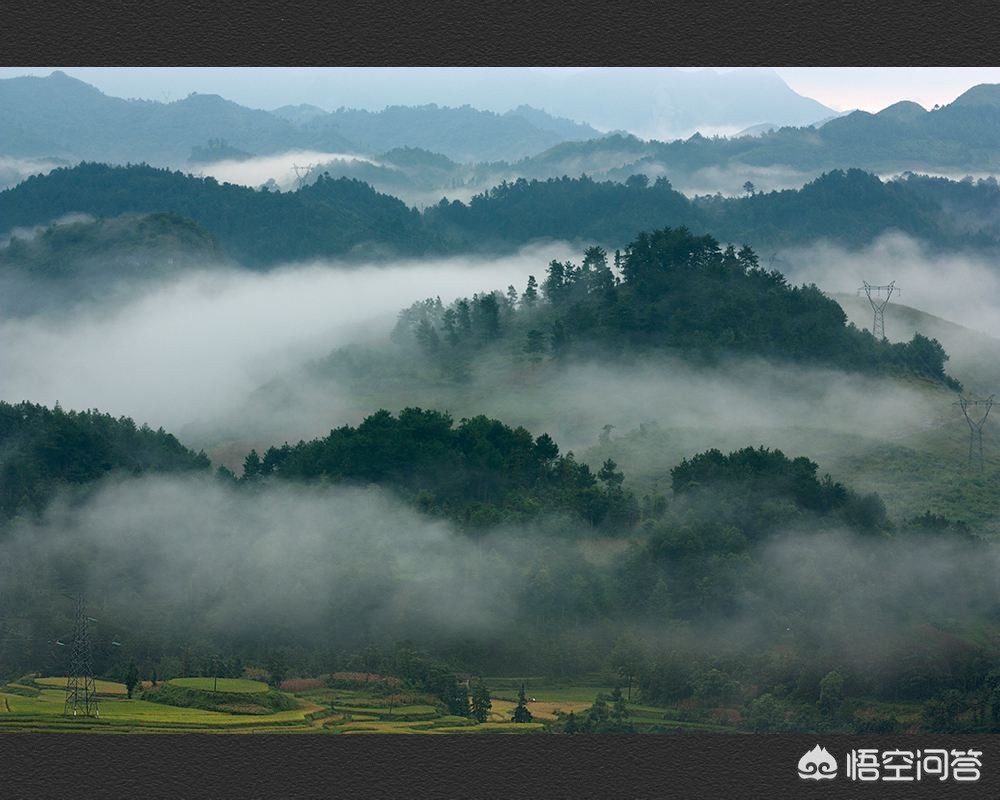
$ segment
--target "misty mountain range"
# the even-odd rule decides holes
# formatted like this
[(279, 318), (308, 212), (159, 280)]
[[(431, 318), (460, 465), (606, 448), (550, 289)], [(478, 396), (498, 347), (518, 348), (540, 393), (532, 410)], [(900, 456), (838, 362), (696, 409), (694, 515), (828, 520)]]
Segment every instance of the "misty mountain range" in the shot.
[(0, 122), (0, 156), (39, 157), (180, 165), (186, 162), (194, 149), (213, 139), (224, 139), (230, 146), (257, 156), (297, 149), (374, 155), (401, 145), (429, 147), (453, 159), (467, 161), (518, 159), (544, 150), (562, 141), (600, 137), (598, 130), (524, 106), (502, 115), (469, 107), (444, 108), (433, 105), (414, 107), (393, 106), (379, 112), (344, 109), (329, 114), (313, 107), (280, 108), (273, 113), (247, 108), (215, 95), (194, 94), (172, 103), (114, 98), (59, 71), (47, 78), (25, 77), (0, 80), (0, 105), (5, 112)]
[(585, 97), (591, 111), (594, 91), (614, 100), (613, 107), (646, 109), (656, 118), (602, 117), (602, 129), (644, 132), (669, 120), (669, 130), (684, 128), (713, 130), (721, 126), (732, 130), (767, 119), (786, 124), (806, 124), (832, 115), (831, 109), (792, 92), (776, 75), (672, 71), (667, 85), (661, 72), (595, 73), (557, 78), (559, 90), (544, 95), (550, 107), (543, 109), (521, 102), (502, 113), (479, 110), (467, 104), (455, 107), (390, 105), (380, 112), (344, 107), (330, 113), (311, 105), (281, 106), (270, 112), (244, 107), (215, 95), (194, 94), (172, 103), (116, 98), (58, 71), (46, 78), (23, 77), (0, 80), (0, 103), (6, 112), (0, 124), (1, 155), (180, 165), (210, 139), (222, 139), (247, 154), (260, 155), (295, 149), (375, 154), (400, 146), (422, 147), (463, 162), (515, 160), (541, 152), (561, 142), (594, 139), (603, 135), (578, 112)]
[[(343, 107), (331, 113), (315, 106), (281, 106), (271, 112), (247, 108), (215, 95), (195, 94), (171, 103), (115, 98), (58, 71), (47, 78), (20, 77), (0, 81), (0, 185), (14, 185), (24, 176), (82, 160), (163, 165), (212, 174), (214, 162), (246, 162), (246, 168), (231, 167), (220, 178), (258, 187), (270, 176), (287, 189), (295, 158), (312, 168), (308, 181), (321, 174), (357, 178), (412, 205), (431, 205), (444, 196), (466, 199), (505, 180), (586, 176), (620, 182), (639, 172), (654, 180), (665, 176), (685, 194), (738, 193), (747, 181), (762, 189), (796, 188), (830, 169), (858, 167), (884, 175), (910, 170), (949, 174), (990, 173), (1000, 168), (996, 155), (1000, 140), (1000, 86), (976, 85), (949, 105), (929, 111), (912, 102), (899, 102), (876, 114), (859, 111), (839, 116), (822, 107), (776, 115), (764, 89), (748, 86), (741, 97), (758, 108), (737, 112), (753, 125), (734, 138), (695, 136), (671, 141), (644, 140), (628, 132), (628, 118), (607, 127), (611, 134), (551, 111), (572, 109), (565, 104), (543, 109), (522, 103), (501, 114), (465, 106), (391, 106), (377, 112)], [(652, 106), (700, 111), (706, 124), (719, 119), (716, 106), (746, 81), (785, 86), (775, 77), (740, 73), (680, 73), (687, 88), (706, 82), (697, 98), (673, 87), (670, 98)], [(567, 86), (622, 81), (621, 74), (589, 73), (558, 78)], [(651, 73), (627, 86), (644, 86), (656, 97)], [(256, 159), (282, 155), (282, 161), (254, 166)]]

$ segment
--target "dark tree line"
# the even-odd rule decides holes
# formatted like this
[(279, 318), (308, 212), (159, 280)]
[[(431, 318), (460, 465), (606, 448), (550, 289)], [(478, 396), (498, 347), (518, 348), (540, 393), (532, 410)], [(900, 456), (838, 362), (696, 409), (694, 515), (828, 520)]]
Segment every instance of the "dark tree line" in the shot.
[(351, 484), (379, 484), (400, 491), (425, 512), (444, 514), (473, 529), (509, 520), (524, 520), (546, 513), (565, 512), (596, 527), (630, 526), (638, 516), (636, 500), (622, 485), (623, 477), (610, 460), (596, 476), (589, 466), (576, 460), (572, 453), (560, 455), (558, 446), (547, 433), (534, 437), (522, 427), (512, 428), (499, 421), (482, 416), (462, 420), (456, 425), (448, 413), (409, 407), (395, 416), (382, 409), (355, 426), (341, 426), (322, 439), (269, 448), (262, 458), (253, 450), (245, 459), (242, 481), (248, 483), (272, 476), (290, 480), (323, 480)]
[(132, 419), (125, 417), (116, 418), (98, 411), (65, 411), (57, 405), (54, 409), (27, 402), (12, 404), (0, 401), (0, 526), (20, 514), (40, 513), (60, 486), (81, 486), (111, 473), (140, 474), (144, 472), (207, 470), (211, 463), (204, 453), (194, 453), (161, 428), (155, 431), (146, 425), (138, 426)]
[(31, 178), (0, 194), (0, 217), (7, 228), (46, 225), (62, 215), (79, 212), (101, 217), (167, 212), (191, 219), (219, 243), (227, 255), (252, 268), (264, 268), (287, 261), (336, 256), (378, 258), (475, 251), (505, 252), (537, 239), (586, 240), (618, 245), (665, 224), (703, 234), (710, 231), (731, 241), (751, 241), (758, 247), (778, 248), (828, 239), (852, 248), (866, 245), (885, 231), (903, 231), (937, 248), (976, 247), (995, 252), (1000, 244), (1000, 231), (990, 214), (967, 213), (966, 205), (954, 205), (968, 193), (953, 180), (931, 187), (923, 180), (881, 181), (877, 176), (857, 169), (833, 170), (797, 190), (759, 191), (740, 197), (711, 196), (690, 198), (676, 191), (665, 177), (650, 182), (641, 172), (622, 181), (597, 181), (589, 177), (506, 181), (466, 202), (443, 200), (421, 212), (357, 179), (333, 178), (326, 174), (296, 191), (257, 190), (143, 165), (121, 167), (86, 163)]
[(843, 309), (814, 285), (792, 286), (779, 271), (764, 269), (752, 248), (722, 247), (711, 235), (698, 236), (685, 228), (667, 228), (640, 234), (623, 252), (614, 253), (613, 268), (603, 248), (589, 247), (580, 265), (551, 261), (539, 295), (537, 281), (532, 276), (520, 298), (513, 286), (506, 293), (484, 293), (459, 300), (446, 308), (437, 299), (417, 303), (401, 313), (394, 338), (418, 343), (426, 355), (453, 371), (463, 356), (470, 359), (499, 338), (520, 343), (517, 349), (533, 360), (602, 351), (613, 354), (670, 351), (710, 360), (722, 354), (750, 355), (831, 366), (858, 372), (905, 371), (958, 389), (960, 385), (943, 371), (947, 355), (938, 342), (916, 333), (909, 343), (888, 343), (848, 324)]

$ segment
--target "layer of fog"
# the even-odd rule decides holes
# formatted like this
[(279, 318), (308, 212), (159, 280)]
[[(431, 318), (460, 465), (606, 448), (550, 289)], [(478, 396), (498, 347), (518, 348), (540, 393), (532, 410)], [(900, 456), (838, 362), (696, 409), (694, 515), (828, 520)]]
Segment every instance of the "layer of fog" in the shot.
[(500, 637), (510, 612), (498, 600), (518, 590), (517, 559), (501, 552), (520, 548), (516, 541), (501, 536), (487, 545), (456, 535), (446, 523), (427, 518), (376, 488), (284, 486), (242, 491), (205, 478), (149, 477), (108, 482), (84, 502), (56, 499), (41, 522), (18, 526), (0, 542), (0, 581), (8, 594), (86, 588), (101, 636), (125, 638), (130, 629), (195, 636), (204, 631), (222, 635), (291, 631), (296, 636), (394, 637), (431, 636), (436, 631), (462, 635), (484, 627)]
[(882, 235), (870, 245), (857, 251), (850, 251), (830, 243), (817, 243), (807, 247), (789, 249), (778, 254), (773, 266), (797, 282), (814, 282), (826, 291), (856, 293), (864, 280), (878, 286), (894, 281), (899, 292), (893, 295), (899, 302), (995, 337), (1000, 337), (1000, 276), (995, 263), (986, 257), (961, 251), (931, 250), (919, 240), (897, 232)]
[[(549, 626), (553, 643), (566, 636), (597, 640), (604, 636), (598, 616), (588, 620), (588, 631), (575, 633), (559, 625), (558, 607), (584, 601), (584, 595), (553, 602), (588, 590), (586, 584), (555, 578), (587, 569), (577, 542), (541, 536), (537, 530), (504, 528), (471, 540), (446, 523), (423, 516), (377, 489), (277, 484), (242, 490), (204, 478), (148, 477), (109, 482), (84, 501), (56, 500), (40, 523), (20, 523), (0, 544), (0, 582), (9, 601), (49, 609), (58, 607), (59, 591), (84, 587), (97, 622), (92, 632), (98, 647), (113, 638), (136, 653), (141, 644), (129, 636), (174, 647), (170, 657), (192, 644), (212, 653), (223, 641), (264, 642), (268, 648), (296, 644), (324, 650), (404, 640), (427, 646), (453, 639), (488, 643), (493, 666), (509, 652), (523, 652), (515, 625), (527, 615), (536, 625)], [(803, 526), (773, 535), (755, 556), (761, 566), (732, 585), (733, 611), (713, 614), (686, 628), (667, 619), (640, 623), (646, 641), (674, 650), (730, 651), (782, 644), (796, 644), (800, 657), (831, 653), (838, 666), (892, 665), (899, 652), (913, 652), (913, 625), (953, 627), (956, 620), (974, 621), (996, 609), (998, 547), (929, 537), (874, 540)], [(532, 596), (549, 604), (549, 618), (530, 604)], [(623, 618), (611, 632), (611, 640), (629, 628)], [(620, 562), (613, 559), (602, 568), (610, 578)], [(606, 651), (591, 648), (590, 658), (600, 660)]]
[(20, 158), (12, 156), (0, 155), (0, 191), (15, 186), (33, 175), (43, 175), (58, 167), (68, 166), (69, 162), (62, 159), (52, 158)]
[[(505, 180), (512, 181), (526, 175), (517, 165), (469, 165), (457, 167), (458, 185), (454, 174), (440, 179), (434, 170), (423, 171), (417, 168), (412, 181), (407, 172), (365, 156), (304, 151), (289, 151), (284, 153), (241, 160), (226, 160), (202, 164), (188, 164), (183, 169), (199, 176), (209, 175), (221, 181), (257, 188), (273, 180), (273, 186), (283, 191), (295, 190), (307, 170), (294, 167), (314, 169), (307, 180), (311, 181), (316, 171), (325, 171), (334, 177), (356, 177), (355, 166), (367, 164), (390, 169), (382, 178), (368, 175), (360, 177), (379, 191), (398, 197), (411, 207), (424, 208), (445, 198), (465, 202)], [(721, 194), (727, 198), (745, 195), (744, 183), (751, 181), (759, 191), (798, 189), (821, 174), (823, 170), (801, 170), (785, 165), (760, 166), (737, 163), (708, 166), (689, 171), (651, 160), (636, 160), (632, 151), (612, 152), (599, 151), (576, 158), (564, 158), (535, 175), (537, 167), (529, 166), (530, 177), (579, 177), (585, 174), (600, 180), (623, 180), (632, 174), (645, 174), (652, 181), (660, 177), (667, 177), (677, 190), (688, 196)]]
[[(895, 280), (896, 291), (884, 314), (886, 335), (893, 341), (909, 340), (919, 327), (928, 335), (939, 339), (951, 357), (950, 366), (962, 382), (981, 385), (1000, 376), (996, 358), (1000, 351), (1000, 275), (994, 262), (984, 256), (960, 251), (950, 252), (931, 249), (919, 241), (900, 233), (888, 233), (863, 249), (852, 251), (827, 243), (818, 243), (805, 248), (790, 249), (775, 255), (772, 264), (795, 282), (813, 282), (839, 299), (851, 319), (860, 326), (871, 330), (873, 313), (866, 297), (858, 292), (864, 281), (874, 285), (886, 285)], [(910, 313), (904, 306), (937, 316), (956, 326), (941, 324)]]
[[(398, 356), (346, 352), (345, 363), (323, 362), (265, 385), (248, 397), (230, 423), (221, 420), (211, 429), (190, 428), (184, 435), (210, 449), (210, 454), (238, 471), (251, 443), (256, 447), (326, 435), (335, 419), (354, 425), (380, 407), (395, 411), (408, 406), (440, 409), (458, 419), (484, 414), (538, 434), (549, 432), (564, 451), (584, 456), (600, 443), (605, 426), (611, 425), (611, 439), (654, 425), (659, 428), (654, 447), (637, 446), (644, 456), (621, 461), (627, 476), (658, 475), (669, 483), (669, 470), (683, 458), (712, 447), (729, 450), (751, 445), (785, 448), (791, 455), (808, 455), (829, 464), (840, 457), (949, 423), (950, 399), (945, 391), (907, 385), (893, 379), (799, 365), (778, 364), (755, 358), (725, 359), (713, 365), (698, 365), (671, 357), (651, 357), (624, 363), (609, 357), (563, 364), (511, 366), (504, 356), (478, 358), (468, 379), (458, 382), (442, 379), (435, 367), (418, 359), (412, 366)], [(599, 452), (598, 461), (611, 454), (619, 458), (617, 449)], [(244, 447), (225, 448), (220, 445), (241, 440)]]
[(723, 164), (699, 168), (688, 173), (678, 173), (662, 167), (658, 170), (642, 170), (653, 180), (661, 174), (671, 180), (675, 189), (688, 196), (721, 194), (725, 197), (739, 197), (747, 194), (743, 184), (749, 182), (754, 184), (754, 190), (758, 193), (793, 189), (797, 190), (821, 175), (823, 170), (800, 170), (790, 166), (780, 165), (761, 166), (738, 163)]
[(0, 247), (7, 247), (14, 238), (29, 241), (41, 234), (51, 227), (55, 226), (94, 222), (96, 218), (91, 215), (82, 213), (70, 213), (36, 226), (28, 227), (16, 227), (0, 231)]
[[(227, 269), (185, 273), (122, 304), (91, 305), (16, 319), (0, 320), (0, 398), (14, 402), (24, 400), (76, 409), (95, 408), (177, 431), (191, 422), (224, 418), (242, 405), (245, 396), (257, 386), (305, 359), (320, 356), (345, 343), (386, 336), (399, 309), (431, 293), (440, 293), (443, 302), (492, 286), (522, 285), (528, 273), (538, 273), (550, 259), (569, 257), (568, 247), (555, 244), (528, 248), (512, 256), (492, 259), (476, 256), (400, 262), (390, 267), (319, 263), (286, 267), (262, 274)], [(328, 414), (330, 423), (337, 421), (335, 412)]]
[[(901, 533), (894, 539), (860, 537), (845, 531), (817, 531), (800, 526), (774, 535), (762, 545), (756, 557), (760, 564), (755, 589), (739, 592), (736, 614), (690, 630), (676, 640), (689, 646), (733, 652), (765, 643), (795, 646), (799, 658), (828, 659), (825, 669), (840, 669), (847, 675), (868, 671), (886, 676), (891, 687), (893, 675), (919, 670), (922, 675), (940, 665), (946, 651), (958, 643), (949, 635), (998, 611), (1000, 548), (996, 543), (970, 543), (952, 535), (937, 536)], [(797, 678), (792, 665), (791, 681)], [(666, 639), (665, 646), (678, 646)], [(655, 639), (655, 629), (646, 634)]]
[(365, 162), (378, 166), (379, 162), (370, 158), (356, 155), (302, 150), (293, 150), (278, 154), (258, 156), (243, 160), (230, 159), (187, 165), (184, 170), (200, 176), (211, 176), (220, 181), (257, 188), (271, 181), (282, 191), (297, 188), (300, 177), (304, 177), (310, 167), (330, 162)]
[[(748, 358), (701, 366), (669, 357), (627, 363), (597, 356), (568, 365), (527, 363), (517, 341), (509, 346), (520, 365), (511, 370), (510, 355), (479, 359), (466, 383), (442, 381), (433, 367), (403, 356), (387, 340), (398, 311), (419, 299), (440, 294), (442, 301), (512, 284), (522, 291), (528, 273), (542, 278), (549, 259), (579, 258), (577, 248), (554, 244), (530, 248), (507, 258), (466, 257), (408, 262), (389, 267), (348, 268), (328, 263), (292, 266), (261, 275), (225, 269), (187, 274), (127, 301), (1, 321), (0, 399), (99, 409), (169, 429), (191, 447), (207, 449), (214, 460), (238, 469), (248, 449), (323, 435), (336, 426), (356, 423), (379, 408), (431, 407), (462, 417), (483, 414), (554, 436), (562, 449), (580, 453), (594, 446), (606, 424), (620, 437), (650, 422), (680, 432), (660, 466), (663, 473), (683, 457), (710, 447), (732, 448), (761, 444), (820, 459), (839, 436), (845, 452), (864, 444), (851, 436), (893, 441), (941, 425), (951, 404), (931, 391), (889, 379)], [(826, 245), (779, 254), (775, 265), (796, 281), (813, 280), (825, 289), (855, 289), (862, 278), (882, 282), (897, 277), (908, 302), (949, 317), (964, 304), (978, 312), (980, 329), (999, 330), (1000, 291), (985, 262), (959, 255), (926, 255), (918, 242), (893, 235), (854, 255)], [(952, 338), (933, 330), (953, 355), (951, 372), (973, 389), (989, 384), (990, 347), (963, 332)], [(343, 347), (359, 346), (360, 376), (324, 366), (324, 358)], [(891, 306), (885, 321), (892, 338), (909, 339), (913, 330), (899, 331)], [(967, 282), (980, 288), (973, 298), (962, 297)], [(857, 322), (870, 328), (870, 318), (861, 305)], [(938, 274), (956, 275), (942, 290)]]

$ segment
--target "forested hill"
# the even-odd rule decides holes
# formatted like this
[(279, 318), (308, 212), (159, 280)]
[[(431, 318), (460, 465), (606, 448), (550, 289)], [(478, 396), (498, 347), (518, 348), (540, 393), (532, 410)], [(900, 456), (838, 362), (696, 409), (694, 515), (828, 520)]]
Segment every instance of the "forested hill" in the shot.
[(360, 244), (377, 243), (397, 252), (422, 253), (429, 245), (419, 214), (395, 198), (380, 194), (360, 181), (322, 179), (293, 193), (265, 192), (143, 165), (119, 167), (90, 163), (67, 169), (58, 169), (45, 176), (36, 176), (0, 194), (0, 217), (5, 228), (40, 225), (69, 213), (80, 212), (96, 216), (169, 212), (192, 219), (216, 238), (229, 255), (250, 266), (344, 254)]
[(514, 287), (461, 299), (446, 307), (436, 298), (417, 303), (402, 312), (393, 338), (438, 365), (443, 372), (459, 376), (491, 349), (536, 362), (599, 354), (618, 356), (667, 351), (710, 360), (727, 353), (817, 364), (859, 372), (899, 372), (918, 375), (957, 390), (960, 385), (943, 371), (947, 356), (939, 342), (917, 334), (907, 343), (890, 343), (848, 324), (842, 308), (813, 285), (794, 287), (777, 271), (764, 269), (750, 247), (722, 249), (714, 237), (694, 235), (685, 228), (668, 228), (640, 234), (622, 253), (615, 253), (614, 270), (603, 248), (589, 247), (581, 263), (551, 261), (540, 285), (532, 275), (520, 296)]
[(642, 175), (621, 183), (568, 178), (504, 183), (466, 203), (445, 201), (421, 213), (357, 180), (324, 178), (293, 193), (260, 191), (146, 166), (115, 167), (85, 163), (32, 178), (0, 194), (0, 219), (6, 229), (40, 225), (74, 211), (99, 216), (169, 212), (190, 218), (212, 235), (230, 256), (249, 266), (266, 266), (286, 261), (353, 255), (364, 258), (514, 249), (532, 240), (547, 238), (622, 246), (642, 231), (667, 225), (715, 235), (726, 241), (754, 244), (759, 250), (829, 239), (850, 247), (863, 246), (886, 231), (904, 231), (940, 247), (973, 246), (992, 248), (1000, 247), (1000, 224), (989, 214), (970, 216), (953, 203), (972, 193), (976, 204), (989, 208), (1000, 206), (1000, 189), (988, 180), (972, 185), (915, 178), (885, 182), (860, 170), (834, 171), (798, 189), (737, 198), (705, 197), (690, 199), (674, 190), (665, 178), (651, 183)]
[(218, 243), (204, 230), (187, 218), (169, 212), (144, 215), (126, 215), (115, 217), (69, 219), (50, 226), (31, 238), (14, 236), (7, 247), (0, 248), (0, 273), (15, 268), (26, 270), (36, 277), (57, 278), (67, 276), (82, 265), (91, 265), (95, 261), (115, 260), (118, 268), (138, 271), (147, 268), (147, 262), (166, 255), (204, 260), (222, 258)]
[(785, 190), (737, 198), (699, 197), (691, 199), (674, 190), (666, 178), (651, 182), (639, 174), (622, 183), (569, 178), (505, 183), (472, 199), (469, 203), (442, 203), (425, 211), (425, 218), (450, 241), (502, 241), (504, 237), (584, 240), (622, 245), (641, 232), (666, 225), (685, 226), (697, 233), (712, 233), (727, 241), (752, 244), (756, 247), (778, 247), (826, 239), (851, 247), (862, 246), (888, 230), (901, 231), (938, 245), (966, 243), (993, 245), (1000, 241), (1000, 231), (990, 228), (972, 231), (950, 219), (945, 209), (950, 187), (938, 187), (937, 193), (912, 191), (908, 181), (881, 181), (877, 176), (855, 169), (828, 173), (797, 190)]
[(596, 474), (585, 464), (576, 461), (572, 453), (560, 455), (558, 446), (546, 433), (534, 438), (524, 427), (512, 428), (499, 421), (482, 416), (461, 420), (457, 427), (447, 413), (408, 407), (395, 416), (382, 409), (355, 427), (340, 427), (322, 439), (270, 448), (262, 458), (253, 450), (245, 459), (242, 482), (251, 483), (273, 477), (294, 480), (326, 480), (344, 484), (379, 484), (400, 492), (424, 511), (446, 515), (470, 530), (508, 522), (520, 522), (545, 514), (562, 513), (593, 526), (626, 528), (636, 521), (639, 509), (632, 494), (622, 488), (624, 477), (609, 459)]
[(153, 430), (126, 417), (116, 418), (93, 410), (80, 412), (64, 410), (57, 406), (53, 409), (27, 402), (12, 404), (0, 401), (0, 528), (17, 515), (40, 512), (60, 486), (88, 484), (113, 472), (136, 474), (147, 472), (171, 472), (208, 469), (210, 462), (206, 455), (189, 450), (163, 429)]
[(63, 219), (30, 237), (14, 236), (7, 247), (0, 247), (0, 279), (4, 282), (0, 295), (0, 313), (12, 316), (30, 315), (47, 308), (57, 308), (84, 301), (109, 300), (137, 287), (189, 267), (206, 267), (228, 263), (215, 238), (190, 219), (171, 213), (155, 213), (147, 215), (124, 215), (115, 217)]

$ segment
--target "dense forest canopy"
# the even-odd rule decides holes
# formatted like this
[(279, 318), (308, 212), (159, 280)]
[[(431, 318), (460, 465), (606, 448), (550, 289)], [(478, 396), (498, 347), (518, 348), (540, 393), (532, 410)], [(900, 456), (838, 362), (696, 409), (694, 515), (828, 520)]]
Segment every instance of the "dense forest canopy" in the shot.
[(890, 182), (856, 169), (832, 171), (796, 190), (761, 192), (742, 197), (685, 197), (664, 177), (651, 181), (639, 173), (622, 183), (581, 177), (505, 182), (464, 202), (444, 200), (420, 212), (358, 180), (319, 175), (316, 181), (292, 192), (257, 190), (146, 166), (115, 167), (89, 163), (36, 176), (0, 194), (0, 217), (9, 228), (45, 225), (66, 214), (83, 213), (99, 217), (167, 212), (189, 218), (217, 240), (227, 255), (250, 267), (262, 268), (283, 262), (328, 257), (351, 257), (371, 259), (478, 251), (508, 252), (534, 240), (598, 241), (607, 246), (623, 245), (641, 232), (669, 225), (761, 247), (786, 247), (825, 239), (855, 249), (890, 231), (904, 232), (938, 248), (962, 246), (995, 251), (1000, 241), (1000, 229), (988, 209), (1000, 204), (1000, 189), (990, 180), (972, 184), (912, 177)]
[(395, 335), (398, 340), (416, 342), (425, 355), (453, 374), (497, 342), (534, 361), (600, 351), (615, 354), (669, 350), (704, 358), (731, 353), (822, 364), (860, 372), (905, 371), (956, 388), (960, 385), (943, 371), (947, 355), (937, 341), (916, 334), (908, 343), (889, 343), (847, 324), (843, 309), (814, 285), (794, 287), (778, 271), (764, 269), (752, 248), (722, 247), (712, 236), (696, 236), (684, 227), (642, 233), (609, 263), (608, 255), (600, 246), (588, 248), (580, 265), (552, 261), (541, 285), (531, 276), (524, 291), (486, 292), (458, 300), (447, 307), (432, 298), (401, 312)]
[(146, 472), (172, 472), (208, 469), (210, 462), (204, 453), (194, 453), (161, 428), (155, 431), (126, 417), (115, 418), (95, 410), (81, 411), (65, 411), (58, 406), (52, 409), (28, 402), (13, 404), (0, 401), (0, 527), (20, 514), (40, 514), (60, 487), (84, 485), (114, 472), (136, 475)]
[(446, 515), (470, 528), (482, 528), (502, 522), (520, 522), (545, 514), (564, 512), (593, 527), (627, 529), (637, 516), (636, 500), (622, 488), (623, 476), (609, 460), (597, 474), (569, 453), (561, 457), (557, 444), (546, 433), (535, 437), (522, 427), (513, 429), (499, 421), (482, 416), (461, 420), (456, 427), (448, 414), (416, 408), (403, 409), (397, 417), (382, 409), (355, 427), (343, 426), (322, 439), (267, 449), (262, 459), (253, 450), (244, 461), (243, 482), (254, 481), (273, 475), (285, 479), (313, 480), (322, 478), (332, 482), (374, 483), (399, 489), (422, 509)]
[(386, 247), (410, 254), (421, 254), (428, 244), (418, 214), (396, 199), (378, 193), (360, 181), (323, 179), (292, 193), (262, 191), (146, 166), (113, 167), (97, 164), (83, 164), (77, 167), (34, 177), (0, 195), (0, 218), (10, 227), (38, 225), (76, 211), (98, 216), (170, 212), (192, 219), (220, 242), (228, 254), (250, 267), (286, 261), (347, 254), (355, 246), (366, 243), (383, 243)]

